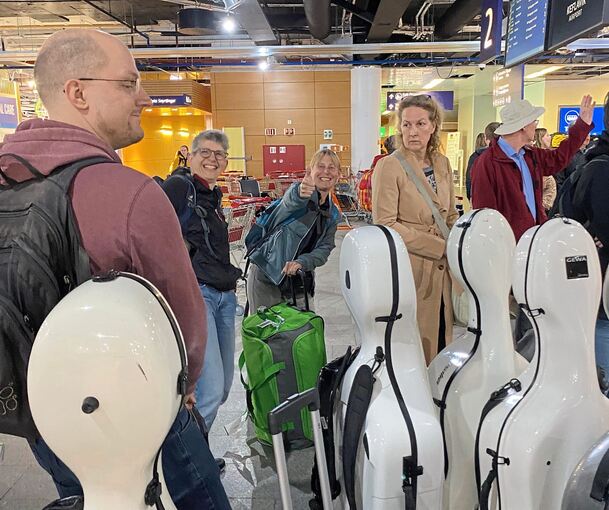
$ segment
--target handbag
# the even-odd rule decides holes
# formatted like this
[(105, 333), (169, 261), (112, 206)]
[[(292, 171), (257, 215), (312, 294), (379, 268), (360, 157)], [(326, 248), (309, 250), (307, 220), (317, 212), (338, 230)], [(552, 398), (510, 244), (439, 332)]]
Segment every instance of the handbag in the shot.
[[(430, 209), (432, 213), (434, 220), (444, 239), (447, 240), (450, 232), (450, 229), (423, 184), (402, 154), (396, 151), (392, 154), (400, 163), (406, 173), (415, 186)], [(460, 293), (456, 291), (454, 284), (452, 288), (451, 298), (453, 310), (453, 315), (455, 323), (463, 326), (467, 326), (469, 315), (469, 300), (466, 292), (462, 289)]]

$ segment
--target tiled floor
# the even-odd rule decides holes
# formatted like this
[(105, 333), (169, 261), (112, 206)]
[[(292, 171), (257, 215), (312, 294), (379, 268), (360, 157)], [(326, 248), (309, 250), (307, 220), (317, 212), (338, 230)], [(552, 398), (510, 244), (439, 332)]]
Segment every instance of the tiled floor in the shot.
[[(235, 379), (229, 399), (220, 410), (210, 434), (210, 442), (213, 453), (226, 459), (227, 467), (223, 477), (223, 482), (234, 509), (270, 510), (281, 506), (272, 450), (256, 441), (249, 423), (239, 421), (245, 410), (245, 394), (236, 371)], [(4, 461), (0, 463), (0, 509), (21, 510), (39, 510), (57, 497), (50, 477), (38, 466), (25, 442), (18, 438), (0, 436), (0, 441), (6, 446)], [(353, 340), (351, 319), (343, 300), (338, 279), (338, 257), (344, 232), (338, 231), (337, 246), (326, 265), (318, 270), (316, 281), (316, 310), (325, 318), (328, 359), (341, 355)], [(310, 474), (313, 462), (313, 449), (290, 454), (288, 463), (295, 509), (307, 509), (310, 491)], [(241, 350), (241, 340), (237, 337), (237, 357)], [(244, 295), (240, 300), (244, 304)]]

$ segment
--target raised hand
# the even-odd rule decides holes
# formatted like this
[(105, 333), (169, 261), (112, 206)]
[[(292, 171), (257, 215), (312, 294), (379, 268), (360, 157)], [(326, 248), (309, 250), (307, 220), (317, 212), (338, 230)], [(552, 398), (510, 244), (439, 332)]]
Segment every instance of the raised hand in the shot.
[(301, 198), (310, 198), (315, 190), (315, 184), (313, 179), (311, 175), (311, 169), (307, 168), (305, 175), (299, 186), (299, 194)]
[(592, 99), (592, 95), (584, 95), (581, 102), (580, 109), (580, 118), (588, 125), (592, 124), (593, 114), (596, 103)]

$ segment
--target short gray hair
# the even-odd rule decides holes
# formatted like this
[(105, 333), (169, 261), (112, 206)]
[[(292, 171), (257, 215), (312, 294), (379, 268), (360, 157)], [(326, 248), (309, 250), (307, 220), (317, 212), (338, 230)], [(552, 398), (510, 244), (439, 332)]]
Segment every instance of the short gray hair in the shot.
[(109, 63), (109, 59), (103, 48), (96, 39), (94, 31), (82, 29), (69, 29), (54, 35), (41, 49), (37, 57), (34, 68), (34, 77), (41, 100), (47, 106), (53, 103), (54, 99), (62, 93), (65, 82), (71, 79), (94, 76), (96, 71), (104, 67)]
[(192, 142), (192, 152), (199, 148), (199, 145), (206, 140), (210, 141), (215, 142), (221, 145), (224, 151), (228, 151), (229, 147), (229, 141), (227, 135), (223, 131), (217, 130), (211, 129), (213, 130), (206, 130), (202, 132), (195, 136)]

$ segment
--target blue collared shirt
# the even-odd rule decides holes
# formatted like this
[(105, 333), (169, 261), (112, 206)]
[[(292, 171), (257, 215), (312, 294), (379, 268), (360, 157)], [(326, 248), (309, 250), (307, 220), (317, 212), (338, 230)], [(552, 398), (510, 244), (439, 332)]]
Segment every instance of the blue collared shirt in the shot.
[(533, 184), (533, 182), (530, 170), (524, 158), (525, 151), (522, 147), (517, 153), (515, 150), (502, 136), (498, 140), (498, 145), (507, 156), (515, 162), (521, 173), (522, 177), (524, 195), (528, 207), (535, 221), (537, 220), (537, 214)]

